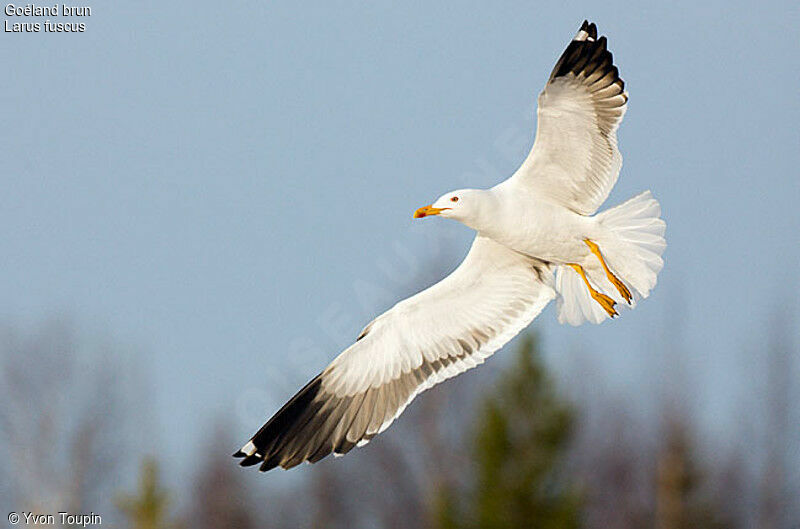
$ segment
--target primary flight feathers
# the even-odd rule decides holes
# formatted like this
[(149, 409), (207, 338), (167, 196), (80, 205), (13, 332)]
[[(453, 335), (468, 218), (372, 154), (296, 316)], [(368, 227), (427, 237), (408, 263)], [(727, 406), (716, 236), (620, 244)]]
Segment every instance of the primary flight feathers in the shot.
[(537, 125), (534, 148), (513, 178), (525, 179), (528, 184), (560, 200), (563, 204), (584, 215), (589, 215), (595, 212), (607, 197), (617, 180), (622, 162), (617, 145), (616, 131), (625, 113), (628, 97), (604, 35), (598, 39), (596, 24), (585, 23), (557, 62), (545, 88), (538, 98)]
[(260, 464), (260, 471), (317, 461), (331, 453), (344, 454), (385, 430), (415, 396), (431, 386), (478, 365), (528, 325), (552, 299), (558, 299), (558, 320), (576, 325), (586, 321), (599, 322), (617, 315), (617, 305), (635, 306), (636, 300), (647, 297), (663, 264), (664, 227), (658, 204), (647, 191), (619, 206), (592, 216), (608, 195), (619, 174), (622, 159), (617, 148), (616, 130), (625, 112), (627, 96), (604, 37), (597, 38), (596, 25), (585, 22), (558, 61), (539, 99), (537, 134), (531, 153), (512, 177), (488, 190), (462, 190), (445, 194), (434, 203), (417, 210), (415, 217), (441, 216), (457, 220), (478, 231), (471, 248), (461, 265), (442, 281), (401, 302), (371, 322), (354, 342), (275, 414), (236, 454), (243, 466)]

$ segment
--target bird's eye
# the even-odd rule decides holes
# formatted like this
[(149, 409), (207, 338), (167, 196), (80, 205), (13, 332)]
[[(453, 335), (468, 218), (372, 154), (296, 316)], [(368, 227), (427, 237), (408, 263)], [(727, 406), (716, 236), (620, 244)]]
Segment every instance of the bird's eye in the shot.
[(458, 202), (459, 198), (460, 197), (454, 196), (451, 198), (451, 202)]

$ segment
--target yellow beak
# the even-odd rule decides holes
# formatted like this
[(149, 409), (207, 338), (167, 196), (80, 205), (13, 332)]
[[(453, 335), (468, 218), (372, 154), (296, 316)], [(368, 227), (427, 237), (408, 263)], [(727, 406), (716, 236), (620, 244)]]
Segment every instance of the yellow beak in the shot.
[(416, 210), (413, 215), (414, 219), (422, 218), (428, 216), (439, 215), (443, 211), (452, 208), (436, 208), (431, 205), (427, 205)]

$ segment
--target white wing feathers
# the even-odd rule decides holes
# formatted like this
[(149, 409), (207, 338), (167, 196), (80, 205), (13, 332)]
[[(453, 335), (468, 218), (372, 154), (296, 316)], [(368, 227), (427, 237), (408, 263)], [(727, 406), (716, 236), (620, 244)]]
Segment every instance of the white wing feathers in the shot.
[(481, 363), (531, 322), (555, 295), (551, 270), (543, 263), (512, 251), (489, 239), (478, 236), (465, 260), (455, 271), (439, 283), (399, 303), (369, 324), (356, 342), (342, 353), (262, 427), (236, 455), (244, 466), (260, 463), (264, 472), (278, 465), (288, 469), (304, 461), (315, 462), (331, 453), (342, 454), (368, 441), (387, 427), (417, 394), (434, 385)]
[(526, 160), (509, 181), (517, 185), (523, 185), (535, 190), (538, 196), (550, 199), (583, 215), (593, 214), (606, 198), (616, 182), (623, 161), (617, 146), (616, 131), (625, 113), (628, 97), (604, 37), (597, 38), (596, 26), (585, 21), (578, 33), (561, 56), (538, 100), (538, 122), (534, 145)]
[[(236, 455), (244, 466), (259, 464), (262, 472), (280, 466), (288, 469), (304, 461), (316, 462), (332, 452), (340, 455), (368, 441), (389, 426), (415, 396), (431, 386), (479, 364), (529, 324), (556, 295), (551, 265), (515, 252), (487, 238), (478, 236), (463, 263), (444, 280), (401, 302), (369, 324), (355, 342), (276, 413)], [(615, 134), (626, 110), (627, 95), (603, 36), (598, 39), (596, 26), (585, 21), (558, 61), (538, 101), (538, 124), (533, 149), (517, 172), (506, 183), (511, 186), (522, 186), (539, 196), (584, 215), (592, 215), (605, 200), (616, 181), (622, 164)], [(646, 224), (639, 223), (640, 202), (650, 204), (648, 196), (604, 214), (617, 239), (600, 243), (605, 248), (620, 247), (619, 254), (652, 261), (651, 270), (639, 270), (642, 297), (655, 283), (655, 276), (660, 268), (660, 250), (654, 258), (636, 246), (643, 241), (663, 251), (663, 224), (648, 218)], [(599, 311), (597, 303), (590, 308)]]

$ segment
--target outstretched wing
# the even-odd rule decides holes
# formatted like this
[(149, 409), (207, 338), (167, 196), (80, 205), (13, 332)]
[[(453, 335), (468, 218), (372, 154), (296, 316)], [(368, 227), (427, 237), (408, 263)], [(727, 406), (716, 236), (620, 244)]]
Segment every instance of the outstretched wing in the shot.
[(585, 22), (559, 59), (543, 91), (538, 98), (538, 124), (533, 148), (524, 163), (509, 181), (535, 190), (537, 195), (549, 198), (581, 214), (588, 215), (594, 213), (604, 201), (617, 181), (622, 162), (622, 158), (617, 146), (616, 130), (624, 117), (628, 96), (608, 48), (605, 36), (597, 38), (596, 24)]
[(466, 258), (456, 270), (439, 283), (399, 303), (368, 325), (354, 344), (344, 351), (319, 375), (312, 380), (267, 422), (235, 456), (244, 458), (240, 464), (246, 466), (261, 463), (260, 470), (267, 471), (279, 465), (288, 469), (304, 461), (315, 462), (331, 453), (344, 454), (355, 446), (364, 444), (388, 427), (419, 392), (481, 363), (531, 322), (555, 295), (552, 285), (552, 270), (545, 264), (512, 251), (490, 239), (478, 236)]

